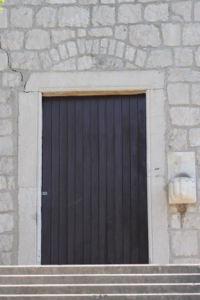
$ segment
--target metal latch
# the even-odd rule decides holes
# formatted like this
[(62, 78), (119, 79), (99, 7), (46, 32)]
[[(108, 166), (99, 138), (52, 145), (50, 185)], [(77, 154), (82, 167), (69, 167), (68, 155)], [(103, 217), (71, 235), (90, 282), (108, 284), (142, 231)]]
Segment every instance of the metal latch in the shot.
[(48, 194), (48, 192), (44, 191), (42, 192), (42, 196), (47, 196)]

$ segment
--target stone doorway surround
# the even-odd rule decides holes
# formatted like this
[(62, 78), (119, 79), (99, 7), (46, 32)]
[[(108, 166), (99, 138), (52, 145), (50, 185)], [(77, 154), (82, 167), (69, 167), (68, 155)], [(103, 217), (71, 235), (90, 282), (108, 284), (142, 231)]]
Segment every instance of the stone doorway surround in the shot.
[(41, 200), (42, 134), (42, 97), (48, 96), (69, 95), (97, 95), (120, 94), (131, 94), (146, 93), (147, 129), (147, 167), (148, 211), (149, 249), (149, 263), (154, 264), (165, 264), (169, 263), (169, 244), (167, 210), (167, 201), (165, 188), (166, 184), (166, 166), (165, 143), (165, 135), (166, 125), (164, 107), (165, 98), (164, 87), (164, 72), (158, 71), (117, 71), (113, 72), (65, 72), (33, 73), (30, 77), (26, 85), (24, 92), (19, 93), (19, 114), (18, 137), (18, 183), (19, 191), (18, 195), (19, 215), (19, 230), (18, 265), (33, 265), (41, 263)]

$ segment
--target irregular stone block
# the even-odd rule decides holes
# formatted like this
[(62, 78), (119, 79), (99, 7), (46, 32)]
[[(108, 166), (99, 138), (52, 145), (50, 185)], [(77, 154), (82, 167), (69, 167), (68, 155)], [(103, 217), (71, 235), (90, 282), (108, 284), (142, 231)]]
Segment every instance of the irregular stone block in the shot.
[(55, 27), (56, 23), (56, 10), (54, 8), (50, 7), (44, 7), (40, 9), (36, 15), (36, 24), (37, 26), (48, 27)]
[(192, 85), (192, 102), (193, 104), (200, 105), (200, 84), (196, 84)]
[[(3, 190), (7, 188), (7, 184), (6, 177), (2, 176), (0, 176), (0, 190)], [(1, 193), (0, 196), (1, 198)]]
[(189, 48), (178, 48), (176, 49), (175, 47), (174, 51), (175, 55), (175, 62), (176, 66), (180, 66), (182, 67), (187, 66), (191, 66), (193, 63), (193, 50)]
[(124, 53), (125, 47), (125, 43), (121, 42), (118, 42), (116, 48), (116, 55), (117, 57), (121, 57), (122, 58)]
[(133, 61), (135, 57), (136, 49), (132, 47), (128, 46), (126, 48), (125, 57), (127, 60), (132, 61)]
[(102, 26), (113, 25), (115, 22), (115, 8), (113, 7), (102, 5), (104, 6), (97, 6), (93, 8), (92, 15), (92, 24), (96, 26)]
[(0, 137), (0, 155), (12, 155), (13, 153), (13, 142), (11, 137)]
[(0, 103), (7, 103), (5, 102), (9, 101), (10, 95), (11, 97), (11, 92), (9, 88), (9, 90), (7, 89), (4, 90), (0, 89)]
[(6, 52), (2, 51), (0, 51), (0, 71), (7, 69), (8, 65), (8, 56)]
[(1, 43), (1, 48), (7, 50), (19, 50), (23, 47), (24, 37), (24, 33), (23, 33), (19, 31), (14, 31), (15, 30), (11, 31), (4, 31), (1, 35), (0, 39)]
[(3, 175), (11, 175), (13, 170), (13, 162), (12, 158), (5, 157), (1, 157), (0, 160), (0, 174)]
[(200, 24), (196, 23), (192, 23), (194, 24), (185, 24), (183, 30), (183, 44), (186, 45), (194, 46), (196, 45), (200, 45)]
[(3, 11), (1, 11), (0, 24), (0, 28), (7, 28), (8, 24), (8, 10), (4, 7)]
[(135, 46), (149, 46), (156, 47), (160, 46), (161, 42), (160, 35), (158, 28), (153, 25), (132, 25), (134, 26), (130, 26), (130, 42)]
[(156, 68), (171, 66), (173, 64), (172, 59), (172, 55), (170, 50), (152, 50), (150, 54), (149, 58), (147, 62), (147, 67)]
[(88, 70), (93, 68), (95, 64), (95, 59), (91, 56), (84, 56), (80, 58), (78, 58), (78, 70)]
[(128, 32), (127, 26), (123, 25), (118, 25), (120, 26), (116, 26), (115, 29), (115, 35), (116, 39), (125, 40), (127, 38)]
[(0, 104), (0, 118), (6, 118), (11, 116), (12, 114), (12, 108), (10, 104)]
[(168, 98), (169, 103), (173, 105), (184, 104), (189, 104), (189, 85), (184, 83), (177, 83), (173, 84), (169, 84), (167, 88)]
[(172, 82), (178, 82), (176, 81), (183, 82), (199, 82), (200, 80), (200, 72), (191, 69), (181, 68), (179, 69), (177, 68), (173, 68), (169, 70), (169, 73), (168, 80)]
[(28, 50), (35, 49), (45, 49), (50, 47), (50, 36), (48, 32), (41, 29), (35, 29), (28, 31), (28, 32), (26, 36), (27, 40), (26, 41), (26, 49), (30, 49)]
[(197, 233), (198, 232), (189, 230), (187, 231), (183, 231), (173, 232), (172, 237), (172, 250), (175, 256), (188, 256), (197, 255), (198, 251), (198, 240)]
[(194, 20), (196, 21), (200, 21), (200, 2), (198, 2), (194, 4)]
[(179, 151), (180, 150), (187, 150), (188, 146), (187, 139), (187, 130), (183, 129), (179, 129), (175, 128), (170, 131), (170, 135), (169, 146), (171, 149)]
[(200, 122), (200, 109), (198, 108), (180, 107), (174, 107), (170, 109), (170, 115), (171, 121), (173, 125), (182, 126), (194, 126), (199, 124)]
[(12, 214), (0, 214), (0, 233), (1, 233), (13, 230), (14, 226), (13, 214), (12, 216)]
[(0, 235), (0, 251), (8, 251), (12, 249), (13, 240), (13, 236), (11, 235)]
[(57, 63), (58, 61), (59, 63), (60, 59), (58, 51), (56, 49), (52, 49), (49, 51), (52, 61)]
[(1, 253), (1, 257), (0, 255), (1, 259), (1, 264), (4, 265), (11, 265), (11, 253)]
[(178, 24), (162, 24), (162, 33), (164, 41), (164, 44), (167, 46), (175, 46), (180, 45), (181, 36), (180, 25)]
[(135, 64), (138, 66), (143, 67), (145, 63), (147, 55), (147, 53), (145, 51), (138, 49), (137, 52)]
[(59, 22), (59, 26), (64, 27), (64, 26), (75, 27), (87, 27), (89, 24), (89, 20), (90, 14), (88, 9), (80, 7), (73, 7), (69, 6), (71, 7), (63, 7), (59, 9), (59, 14), (58, 18)]
[(40, 59), (43, 69), (47, 69), (52, 66), (52, 62), (48, 51), (44, 51), (39, 54)]
[(33, 21), (33, 12), (31, 8), (25, 7), (18, 7), (20, 8), (15, 8), (11, 9), (10, 16), (10, 21), (11, 27), (22, 28), (27, 28), (32, 27)]
[(127, 4), (119, 6), (118, 13), (118, 22), (120, 23), (127, 24), (132, 23), (136, 23), (140, 22), (142, 18), (141, 13), (141, 5), (139, 4), (132, 5), (130, 4)]
[(200, 128), (193, 128), (189, 130), (189, 142), (191, 147), (196, 147), (200, 146)]
[(40, 65), (38, 57), (38, 54), (35, 52), (28, 51), (30, 52), (25, 51), (27, 52), (19, 52), (11, 53), (11, 66), (13, 69), (30, 70), (36, 70), (40, 69)]
[(67, 47), (69, 54), (70, 57), (75, 56), (77, 56), (78, 51), (77, 53), (77, 47), (75, 42), (68, 42), (67, 45)]
[(76, 70), (76, 62), (74, 58), (70, 59), (65, 62), (60, 63), (52, 67), (51, 66), (51, 70), (58, 71), (71, 71)]
[(12, 134), (12, 122), (9, 120), (0, 120), (0, 135), (8, 135)]
[(57, 44), (63, 41), (66, 41), (70, 39), (75, 38), (75, 32), (74, 30), (66, 29), (62, 29), (58, 30), (52, 30), (52, 39), (55, 44)]
[(3, 78), (2, 80), (3, 86), (7, 86), (12, 87), (20, 86), (22, 78), (21, 74), (16, 72), (12, 72), (14, 73), (5, 73), (3, 74)]
[(12, 211), (13, 209), (13, 202), (12, 198), (10, 194), (5, 192), (6, 193), (0, 193), (0, 210), (1, 212)]
[(89, 36), (98, 37), (103, 37), (107, 36), (108, 37), (113, 35), (113, 32), (111, 28), (103, 27), (105, 28), (93, 28), (88, 31)]
[(175, 21), (183, 21), (181, 22), (187, 21), (191, 21), (192, 9), (192, 2), (188, 1), (182, 1), (184, 2), (173, 3), (172, 1), (171, 7), (172, 13), (176, 16), (172, 16), (172, 19)]
[(168, 20), (168, 4), (164, 4), (165, 3), (161, 4), (155, 4), (147, 5), (144, 11), (144, 16), (147, 21), (151, 22), (164, 21), (164, 22)]

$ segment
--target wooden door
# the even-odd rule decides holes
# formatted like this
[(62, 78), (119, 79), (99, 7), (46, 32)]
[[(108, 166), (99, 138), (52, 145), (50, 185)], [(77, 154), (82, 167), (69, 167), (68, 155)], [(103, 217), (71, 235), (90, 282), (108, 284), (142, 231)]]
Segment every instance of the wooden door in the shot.
[(99, 96), (43, 98), (43, 153), (42, 186), (43, 195), (42, 200), (42, 264), (129, 264), (148, 263), (147, 200), (146, 161), (146, 108), (144, 95), (130, 96)]

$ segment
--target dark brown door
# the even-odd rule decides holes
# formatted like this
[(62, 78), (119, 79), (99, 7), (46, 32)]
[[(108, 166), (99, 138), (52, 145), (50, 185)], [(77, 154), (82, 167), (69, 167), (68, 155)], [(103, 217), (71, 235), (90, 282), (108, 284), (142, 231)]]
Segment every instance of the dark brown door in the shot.
[(42, 189), (43, 193), (42, 202), (42, 264), (129, 264), (148, 263), (147, 201), (146, 162), (146, 114), (145, 95), (132, 96), (100, 96), (43, 98), (43, 150)]

